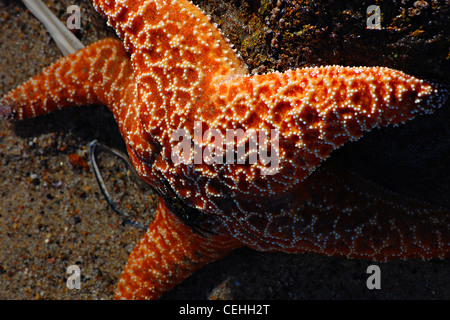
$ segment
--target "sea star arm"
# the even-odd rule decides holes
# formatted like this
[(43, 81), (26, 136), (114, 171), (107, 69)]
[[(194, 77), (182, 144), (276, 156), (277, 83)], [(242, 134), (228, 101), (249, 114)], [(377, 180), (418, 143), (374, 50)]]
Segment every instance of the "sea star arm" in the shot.
[[(156, 78), (160, 77), (161, 81), (174, 81), (181, 80), (183, 73), (193, 73), (188, 78), (198, 77), (204, 83), (218, 82), (231, 76), (243, 75), (248, 73), (244, 64), (228, 43), (217, 27), (212, 24), (209, 18), (202, 13), (200, 9), (187, 0), (167, 0), (161, 1), (149, 0), (145, 1), (135, 0), (114, 0), (108, 1), (94, 0), (93, 3), (97, 11), (106, 17), (108, 24), (112, 26), (124, 42), (125, 47), (130, 53), (138, 82), (148, 84), (150, 76)], [(160, 94), (161, 90), (151, 90)], [(185, 85), (190, 82), (185, 81)]]
[(220, 259), (235, 249), (242, 246), (237, 240), (231, 237), (218, 235), (210, 235), (206, 237), (198, 233), (193, 232), (192, 228), (186, 225), (172, 213), (168, 209), (161, 198), (160, 199), (154, 221), (150, 225), (147, 232), (130, 255), (126, 266), (120, 278), (116, 292), (115, 299), (155, 299), (208, 263)]
[(227, 230), (230, 234), (252, 248), (261, 251), (282, 251), (292, 253), (315, 253), (330, 256), (344, 256), (355, 259), (365, 259), (375, 261), (387, 261), (395, 259), (444, 259), (450, 256), (450, 210), (412, 199), (388, 190), (351, 172), (343, 166), (327, 162), (293, 191), (269, 203), (263, 204), (267, 214), (261, 214), (261, 209), (257, 203), (243, 202), (230, 205), (229, 210), (234, 213), (225, 217), (224, 225), (234, 227)]
[(109, 106), (123, 132), (123, 120), (132, 101), (132, 89), (133, 73), (130, 62), (121, 42), (112, 38), (99, 41), (77, 52), (59, 60), (25, 83), (10, 92), (0, 100), (0, 115), (13, 120), (20, 120), (41, 115), (70, 106), (79, 106), (91, 104), (101, 104)]
[[(204, 110), (199, 111), (198, 118), (205, 122), (209, 128), (219, 128), (222, 132), (225, 128), (262, 129), (268, 130), (273, 129), (279, 134), (279, 159), (281, 168), (266, 176), (282, 177), (284, 170), (301, 181), (313, 171), (321, 161), (327, 158), (331, 152), (349, 141), (353, 141), (374, 128), (389, 125), (397, 125), (413, 118), (418, 115), (432, 112), (443, 104), (444, 96), (435, 87), (424, 81), (395, 70), (381, 67), (353, 67), (328, 66), (293, 70), (282, 73), (276, 73), (239, 78), (225, 83), (214, 89), (213, 100)], [(248, 178), (254, 176), (248, 172)]]

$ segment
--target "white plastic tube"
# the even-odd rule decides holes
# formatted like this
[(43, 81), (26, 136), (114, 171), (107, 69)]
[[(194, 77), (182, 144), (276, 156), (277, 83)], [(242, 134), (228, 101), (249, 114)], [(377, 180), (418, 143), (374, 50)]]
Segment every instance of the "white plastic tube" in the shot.
[(45, 27), (48, 31), (63, 54), (65, 56), (73, 53), (85, 47), (78, 39), (49, 9), (41, 0), (21, 0), (24, 4), (36, 17)]

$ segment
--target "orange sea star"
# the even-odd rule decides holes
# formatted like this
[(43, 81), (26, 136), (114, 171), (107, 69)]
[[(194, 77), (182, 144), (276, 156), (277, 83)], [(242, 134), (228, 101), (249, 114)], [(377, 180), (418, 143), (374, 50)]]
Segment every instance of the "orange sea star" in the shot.
[[(399, 258), (446, 258), (450, 251), (450, 220), (448, 210), (435, 210), (430, 220), (427, 208), (407, 203), (391, 207), (389, 213), (380, 209), (390, 206), (390, 195), (379, 191), (359, 190), (357, 177), (342, 182), (342, 190), (336, 193), (328, 183), (335, 178), (332, 173), (313, 170), (333, 151), (346, 142), (357, 139), (366, 131), (389, 124), (397, 125), (419, 114), (428, 113), (441, 106), (445, 97), (433, 85), (395, 70), (384, 68), (350, 68), (338, 66), (299, 69), (281, 73), (250, 76), (244, 65), (214, 25), (190, 2), (182, 0), (152, 1), (109, 1), (93, 0), (96, 9), (105, 16), (123, 41), (105, 39), (57, 62), (29, 81), (6, 95), (0, 102), (0, 114), (18, 120), (43, 114), (68, 106), (104, 103), (112, 110), (126, 144), (129, 157), (140, 178), (158, 191), (166, 201), (160, 201), (155, 219), (144, 237), (132, 253), (118, 285), (117, 298), (156, 298), (206, 263), (213, 261), (244, 245), (261, 251), (312, 252), (328, 255), (379, 260)], [(171, 138), (174, 130), (183, 129), (195, 138), (195, 121), (202, 124), (201, 137), (209, 129), (216, 129), (225, 136), (226, 129), (267, 130), (275, 129), (279, 136), (276, 152), (278, 163), (276, 170), (264, 175), (267, 166), (260, 162), (248, 164), (252, 153), (247, 147), (244, 164), (196, 163), (176, 163), (171, 155), (178, 143)], [(204, 151), (214, 144), (205, 137), (205, 141), (195, 141)], [(249, 148), (250, 142), (247, 136), (242, 143)]]

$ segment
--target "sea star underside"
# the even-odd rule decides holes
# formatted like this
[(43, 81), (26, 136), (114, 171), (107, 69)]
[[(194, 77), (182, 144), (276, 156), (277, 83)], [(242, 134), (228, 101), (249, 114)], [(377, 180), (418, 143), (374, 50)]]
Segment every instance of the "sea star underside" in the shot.
[[(418, 115), (432, 112), (444, 103), (446, 96), (433, 85), (398, 71), (382, 67), (356, 68), (336, 66), (309, 68), (252, 76), (219, 31), (199, 9), (186, 0), (146, 1), (94, 1), (94, 5), (123, 40), (105, 39), (60, 60), (29, 81), (7, 94), (0, 102), (0, 115), (17, 121), (71, 106), (103, 103), (112, 111), (126, 144), (129, 157), (139, 177), (161, 194), (155, 219), (141, 241), (132, 252), (119, 282), (116, 297), (126, 299), (156, 298), (207, 263), (219, 259), (238, 247), (247, 246), (262, 251), (311, 252), (333, 256), (378, 260), (421, 258), (447, 258), (450, 251), (450, 215), (447, 209), (431, 209), (411, 201), (396, 205), (393, 195), (361, 181), (351, 174), (345, 181), (331, 172), (315, 169), (334, 150), (375, 127), (400, 124)], [(211, 151), (213, 143), (207, 133), (208, 128), (224, 134), (229, 129), (277, 131), (278, 135), (276, 154), (278, 166), (274, 172), (263, 162), (248, 163), (253, 153), (248, 135), (241, 142), (246, 148), (244, 163), (193, 162), (196, 147)], [(196, 136), (195, 122), (201, 123), (201, 137), (187, 163), (176, 163), (171, 156), (179, 141), (173, 141), (171, 133), (182, 128), (192, 137)], [(340, 191), (332, 188), (341, 184)]]

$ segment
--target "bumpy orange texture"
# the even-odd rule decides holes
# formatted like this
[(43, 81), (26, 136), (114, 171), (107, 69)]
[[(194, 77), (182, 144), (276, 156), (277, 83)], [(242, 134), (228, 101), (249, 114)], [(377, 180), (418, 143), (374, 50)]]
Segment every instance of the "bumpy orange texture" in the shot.
[[(448, 209), (430, 210), (413, 202), (393, 206), (390, 195), (353, 177), (341, 182), (342, 190), (335, 190), (330, 182), (339, 177), (315, 168), (343, 143), (357, 139), (365, 132), (374, 128), (391, 124), (397, 125), (418, 115), (431, 112), (442, 105), (446, 96), (429, 83), (392, 69), (375, 67), (367, 68), (329, 66), (252, 76), (219, 31), (199, 9), (186, 0), (113, 1), (93, 0), (94, 6), (116, 30), (123, 42), (111, 39), (103, 40), (57, 62), (29, 81), (6, 95), (0, 102), (0, 114), (16, 120), (32, 117), (71, 105), (104, 104), (112, 110), (124, 138), (131, 161), (139, 176), (157, 190), (166, 190), (168, 186), (187, 208), (194, 208), (207, 217), (204, 226), (212, 233), (200, 234), (187, 226), (160, 201), (155, 219), (145, 236), (130, 256), (117, 290), (117, 298), (156, 298), (206, 263), (213, 261), (242, 245), (265, 251), (306, 252), (378, 260), (417, 258), (446, 258), (450, 251), (450, 221)], [(175, 163), (170, 155), (178, 143), (171, 138), (175, 130), (182, 129), (194, 137), (196, 121), (202, 125), (202, 135), (209, 129), (217, 129), (224, 137), (227, 129), (277, 131), (279, 140), (278, 167), (270, 174), (262, 175), (267, 163)], [(198, 142), (204, 152), (213, 142), (206, 139)], [(249, 160), (251, 152), (247, 149), (243, 159)], [(241, 143), (249, 147), (250, 142), (247, 136)]]

